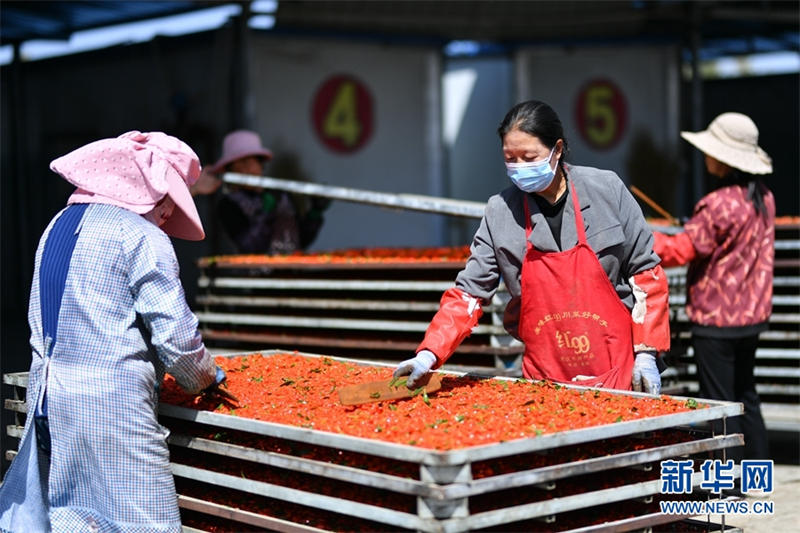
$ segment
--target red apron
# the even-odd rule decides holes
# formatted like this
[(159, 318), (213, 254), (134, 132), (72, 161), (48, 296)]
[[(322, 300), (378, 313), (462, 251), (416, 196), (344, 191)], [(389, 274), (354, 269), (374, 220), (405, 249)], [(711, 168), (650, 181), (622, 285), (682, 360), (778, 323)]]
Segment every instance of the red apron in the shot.
[(529, 379), (542, 379), (588, 386), (630, 390), (634, 358), (633, 354), (631, 316), (630, 312), (621, 301), (594, 252), (587, 243), (583, 221), (574, 185), (570, 183), (578, 240), (577, 247), (561, 252), (543, 252), (535, 249), (530, 241), (531, 227), (528, 199), (524, 202), (526, 222), (526, 253), (521, 270), (521, 304), (519, 324), (520, 339), (524, 342), (523, 375)]

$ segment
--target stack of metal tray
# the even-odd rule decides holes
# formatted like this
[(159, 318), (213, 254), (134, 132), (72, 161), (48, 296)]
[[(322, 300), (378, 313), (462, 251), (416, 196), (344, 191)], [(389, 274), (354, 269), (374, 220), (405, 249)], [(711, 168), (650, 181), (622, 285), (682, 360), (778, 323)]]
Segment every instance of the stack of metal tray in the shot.
[[(212, 349), (241, 351), (261, 348), (265, 346), (314, 352), (323, 350), (332, 355), (370, 360), (396, 361), (408, 358), (417, 348), (430, 321), (438, 309), (442, 292), (454, 286), (455, 276), (464, 266), (466, 260), (360, 261), (354, 249), (352, 262), (324, 262), (325, 254), (319, 254), (319, 263), (266, 256), (220, 256), (201, 259), (195, 310), (205, 342)], [(509, 296), (502, 285), (492, 302), (483, 308), (484, 314), (478, 325), (459, 347), (450, 363), (464, 369), (483, 369), (499, 375), (521, 375), (522, 344), (508, 335), (502, 324), (502, 314)], [(398, 249), (418, 253), (425, 249)]]
[[(707, 422), (742, 414), (742, 404), (702, 400), (706, 408), (453, 450), (439, 451), (163, 404), (159, 406), (160, 422), (172, 430), (169, 438), (173, 471), (187, 530), (240, 531), (319, 531), (323, 530), (460, 532), (465, 531), (628, 531), (681, 522), (680, 531), (732, 531), (722, 526), (686, 522), (687, 516), (661, 514), (658, 509), (661, 488), (659, 462), (668, 459), (703, 459), (742, 443), (741, 434), (707, 434)], [(17, 425), (8, 429), (9, 435), (18, 436), (24, 423), (26, 374), (7, 374), (3, 382), (14, 387), (15, 397), (4, 405), (18, 414)], [(694, 469), (691, 498), (706, 500), (710, 495), (698, 489), (702, 474)], [(274, 355), (276, 350), (233, 355)], [(635, 397), (640, 393), (609, 391)], [(270, 446), (252, 444), (269, 441)]]

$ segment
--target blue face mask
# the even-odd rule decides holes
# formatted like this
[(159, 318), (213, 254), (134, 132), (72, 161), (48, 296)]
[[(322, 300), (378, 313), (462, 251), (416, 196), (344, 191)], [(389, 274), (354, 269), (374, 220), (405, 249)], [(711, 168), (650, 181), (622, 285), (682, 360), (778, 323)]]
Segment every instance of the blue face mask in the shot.
[(507, 173), (512, 182), (521, 190), (527, 192), (540, 192), (546, 189), (552, 182), (555, 175), (555, 171), (550, 165), (550, 160), (554, 152), (555, 146), (551, 151), (547, 159), (540, 161), (520, 163), (506, 163)]

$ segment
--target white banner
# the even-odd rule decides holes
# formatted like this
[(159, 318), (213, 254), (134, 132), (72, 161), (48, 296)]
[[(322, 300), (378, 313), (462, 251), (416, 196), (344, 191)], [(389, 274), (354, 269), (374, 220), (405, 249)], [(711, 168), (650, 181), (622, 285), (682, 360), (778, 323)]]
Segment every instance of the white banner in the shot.
[[(397, 47), (372, 44), (252, 36), (250, 74), (257, 128), (267, 146), (276, 154), (291, 153), (297, 156), (303, 172), (313, 182), (377, 191), (442, 196), (439, 108), (439, 55), (437, 49), (421, 47)], [(334, 201), (325, 214), (325, 224), (310, 250), (374, 246), (420, 246), (439, 245), (444, 235), (444, 215), (430, 215)], [(269, 163), (265, 173), (273, 177)]]
[(679, 79), (677, 49), (671, 46), (639, 46), (634, 47), (552, 48), (530, 48), (519, 51), (515, 60), (516, 71), (517, 101), (532, 99), (542, 100), (552, 106), (561, 118), (570, 148), (571, 161), (575, 164), (614, 170), (629, 184), (628, 168), (635, 151), (648, 147), (662, 152), (661, 156), (673, 162), (679, 141), (678, 128)]

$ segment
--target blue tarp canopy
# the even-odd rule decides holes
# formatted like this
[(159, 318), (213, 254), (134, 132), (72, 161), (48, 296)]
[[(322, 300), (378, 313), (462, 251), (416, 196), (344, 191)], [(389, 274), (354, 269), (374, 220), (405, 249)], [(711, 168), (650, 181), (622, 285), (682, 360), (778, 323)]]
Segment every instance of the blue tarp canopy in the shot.
[[(276, 5), (274, 32), (359, 35), (376, 38), (415, 38), (446, 42), (452, 40), (484, 40), (508, 45), (543, 42), (572, 42), (623, 39), (683, 39), (695, 30), (706, 40), (735, 39), (739, 42), (751, 43), (750, 49), (739, 53), (763, 51), (763, 47), (786, 50), (798, 50), (798, 32), (800, 28), (800, 2), (775, 0), (744, 1), (734, 0), (615, 0), (592, 1), (579, 0), (403, 0), (279, 0)], [(250, 1), (228, 2), (209, 0), (168, 0), (146, 1), (106, 0), (33, 1), (3, 0), (0, 6), (0, 44), (11, 44), (33, 39), (67, 39), (73, 32), (110, 25), (194, 11), (224, 4), (239, 3), (247, 11)]]
[(99, 0), (91, 1), (3, 1), (0, 5), (0, 44), (12, 44), (34, 39), (46, 39), (57, 40), (68, 39), (71, 34), (77, 31), (170, 15), (211, 7), (220, 3), (184, 0), (132, 1)]

